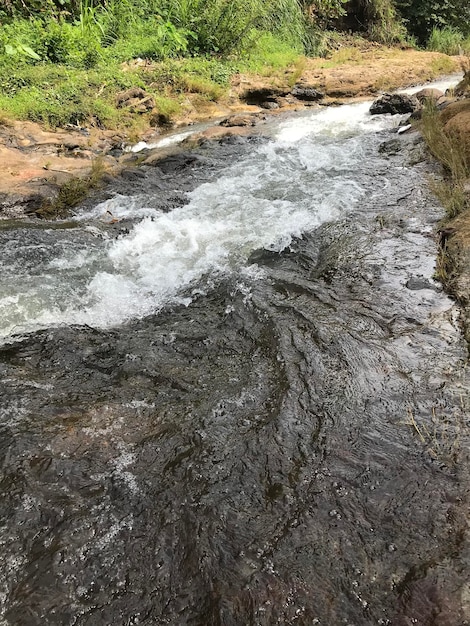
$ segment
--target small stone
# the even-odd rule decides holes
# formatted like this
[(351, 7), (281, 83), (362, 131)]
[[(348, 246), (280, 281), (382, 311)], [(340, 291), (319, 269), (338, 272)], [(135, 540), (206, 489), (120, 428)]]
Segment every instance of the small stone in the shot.
[(271, 101), (263, 101), (265, 102), (261, 102), (259, 106), (262, 108), (270, 110), (278, 109), (279, 108), (279, 104), (277, 102)]

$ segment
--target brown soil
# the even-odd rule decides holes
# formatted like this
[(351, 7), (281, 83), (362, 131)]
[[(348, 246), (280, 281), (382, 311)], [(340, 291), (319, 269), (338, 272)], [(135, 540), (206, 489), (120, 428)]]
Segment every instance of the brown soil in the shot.
[[(340, 65), (336, 62), (334, 54), (331, 60), (319, 59), (308, 59), (298, 83), (315, 87), (325, 92), (329, 99), (344, 99), (373, 96), (379, 92), (428, 82), (441, 75), (460, 71), (464, 60), (457, 57), (450, 57), (434, 52), (422, 52), (410, 49), (404, 50), (371, 45), (365, 50), (348, 49), (337, 59), (341, 60), (345, 57), (344, 63)], [(238, 93), (245, 88), (253, 85), (253, 77), (240, 75)], [(272, 79), (256, 80), (257, 85), (272, 84)], [(292, 80), (292, 74), (288, 71), (285, 79)], [(285, 83), (281, 77), (277, 82), (280, 87)]]
[(457, 299), (461, 305), (462, 315), (462, 322), (465, 336), (470, 348), (470, 210), (467, 210), (449, 223), (446, 229), (452, 233), (447, 240), (445, 252), (447, 259), (447, 264), (449, 273), (449, 277), (447, 286), (451, 292)]

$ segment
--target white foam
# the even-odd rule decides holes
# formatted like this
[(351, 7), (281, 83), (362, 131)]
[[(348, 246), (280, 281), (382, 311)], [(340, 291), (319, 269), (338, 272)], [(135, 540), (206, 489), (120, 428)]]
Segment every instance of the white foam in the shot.
[[(367, 158), (361, 135), (397, 127), (402, 116), (370, 116), (369, 111), (370, 102), (314, 110), (291, 118), (278, 126), (274, 141), (254, 147), (251, 153), (237, 160), (214, 181), (201, 185), (188, 195), (188, 204), (165, 215), (146, 204), (145, 197), (119, 195), (75, 217), (83, 229), (95, 228), (93, 221), (129, 218), (137, 221), (130, 231), (117, 239), (95, 238), (92, 250), (88, 244), (63, 246), (55, 257), (47, 262), (40, 261), (30, 270), (22, 268), (20, 256), (16, 263), (4, 264), (0, 278), (0, 305), (3, 335), (58, 324), (86, 324), (98, 327), (107, 327), (155, 312), (170, 302), (191, 303), (192, 289), (196, 295), (205, 289), (201, 279), (213, 281), (222, 275), (240, 272), (252, 250), (263, 248), (279, 252), (291, 244), (292, 239), (328, 220), (339, 218), (361, 201), (365, 193), (359, 182), (358, 165)], [(29, 250), (22, 237), (17, 244)], [(22, 280), (16, 279), (19, 268)], [(66, 235), (74, 238), (75, 230)]]
[(187, 138), (209, 127), (209, 123), (205, 124), (201, 124), (191, 127), (191, 129), (176, 133), (170, 134), (155, 142), (146, 143), (144, 140), (126, 148), (126, 151), (136, 153), (140, 152), (146, 149), (151, 150), (149, 149), (161, 148), (179, 144)]
[(398, 126), (402, 116), (371, 116), (369, 110), (371, 101), (319, 109), (309, 114), (295, 117), (281, 124), (277, 137), (278, 141), (294, 143), (309, 136), (337, 138), (354, 136), (359, 133), (376, 132)]
[[(18, 286), (21, 294), (15, 304), (16, 294), (5, 294), (4, 305), (9, 309), (4, 321), (4, 333), (57, 324), (83, 324), (105, 327), (154, 312), (171, 301), (187, 304), (192, 300), (189, 290), (202, 291), (198, 283), (205, 276), (212, 280), (239, 270), (254, 249), (264, 248), (279, 252), (291, 244), (292, 239), (328, 220), (347, 212), (363, 195), (363, 189), (354, 179), (355, 164), (361, 156), (361, 141), (356, 137), (345, 138), (339, 146), (322, 133), (311, 133), (312, 123), (308, 118), (301, 121), (301, 127), (309, 136), (298, 142), (286, 137), (286, 126), (281, 127), (278, 140), (255, 148), (250, 155), (233, 164), (218, 180), (201, 185), (188, 195), (188, 204), (165, 215), (145, 206), (143, 198), (118, 196), (77, 217), (80, 221), (110, 216), (139, 218), (130, 232), (110, 241), (97, 241), (92, 251), (71, 249), (48, 263), (42, 276), (37, 276)], [(321, 116), (325, 119), (339, 119), (335, 111)], [(352, 113), (363, 115), (363, 108), (353, 107)], [(350, 120), (349, 129), (359, 127)]]

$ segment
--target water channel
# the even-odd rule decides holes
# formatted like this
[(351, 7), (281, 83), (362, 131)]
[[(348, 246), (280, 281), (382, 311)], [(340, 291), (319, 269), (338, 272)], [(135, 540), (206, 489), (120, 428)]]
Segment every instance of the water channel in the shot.
[(469, 549), (467, 524), (469, 403), (465, 345), (459, 328), (458, 309), (435, 279), (436, 233), (443, 211), (426, 184), (433, 170), (418, 136), (396, 135), (400, 116), (369, 116), (367, 102), (280, 116), (265, 125), (264, 136), (211, 141), (132, 172), (97, 202), (84, 206), (65, 222), (0, 222), (0, 370), (2, 378), (0, 420), (0, 552), (0, 624), (30, 626), (172, 625), (176, 626), (369, 625), (463, 626), (470, 623)]

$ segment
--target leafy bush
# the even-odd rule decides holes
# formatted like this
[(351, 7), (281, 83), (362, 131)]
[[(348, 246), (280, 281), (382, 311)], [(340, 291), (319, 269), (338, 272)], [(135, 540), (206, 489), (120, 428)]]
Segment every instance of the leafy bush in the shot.
[(470, 34), (470, 0), (396, 0), (396, 5), (398, 10), (405, 20), (406, 25), (410, 33), (415, 36), (420, 44), (425, 44), (431, 34), (433, 28), (437, 28), (442, 29), (446, 27), (456, 28), (462, 32), (464, 36)]
[(344, 28), (347, 28), (355, 32), (361, 32), (370, 39), (388, 45), (404, 41), (407, 37), (407, 33), (400, 16), (397, 13), (394, 0), (348, 0), (346, 7), (346, 15), (339, 24)]

